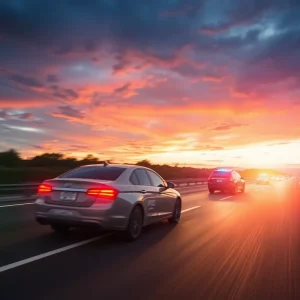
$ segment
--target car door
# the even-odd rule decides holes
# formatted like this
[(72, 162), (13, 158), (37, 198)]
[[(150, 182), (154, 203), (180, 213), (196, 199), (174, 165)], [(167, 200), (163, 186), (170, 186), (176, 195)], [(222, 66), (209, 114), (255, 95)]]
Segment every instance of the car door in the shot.
[(138, 190), (141, 194), (141, 198), (144, 204), (145, 214), (147, 218), (147, 223), (150, 223), (156, 220), (158, 216), (157, 211), (157, 205), (159, 193), (159, 188), (153, 186), (149, 176), (145, 170), (141, 168), (138, 168), (133, 171), (130, 177), (130, 181), (137, 186), (138, 186)]
[(167, 189), (167, 184), (158, 174), (153, 171), (149, 170), (147, 170), (147, 172), (151, 180), (152, 184), (155, 188), (158, 188), (157, 205), (157, 210), (158, 218), (168, 217), (166, 216), (172, 215), (174, 208), (176, 198), (174, 197), (173, 193), (170, 192), (170, 189)]

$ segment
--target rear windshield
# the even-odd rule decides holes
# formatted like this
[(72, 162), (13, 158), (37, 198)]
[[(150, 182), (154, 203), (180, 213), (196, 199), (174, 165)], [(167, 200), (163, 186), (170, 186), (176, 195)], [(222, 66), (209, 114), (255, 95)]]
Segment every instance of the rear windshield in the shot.
[(93, 166), (90, 166), (86, 167), (82, 167), (75, 169), (69, 171), (58, 177), (61, 178), (73, 178), (92, 179), (100, 180), (115, 181), (125, 170), (125, 168), (117, 167), (107, 167)]
[(231, 172), (213, 171), (215, 172), (213, 172), (211, 177), (226, 178), (230, 177), (231, 176)]

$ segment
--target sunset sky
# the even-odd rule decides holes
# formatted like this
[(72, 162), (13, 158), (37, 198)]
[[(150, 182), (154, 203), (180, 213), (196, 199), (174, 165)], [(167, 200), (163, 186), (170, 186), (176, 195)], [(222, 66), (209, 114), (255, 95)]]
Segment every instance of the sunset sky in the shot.
[(226, 165), (241, 166), (300, 166), (300, 0), (222, 0), (167, 0), (92, 0), (57, 1), (29, 0), (1, 0), (0, 8), (0, 152), (15, 147), (25, 158), (45, 152), (60, 152), (70, 156), (80, 157), (91, 154), (107, 159), (129, 162), (145, 159), (158, 163), (182, 163), (206, 166)]

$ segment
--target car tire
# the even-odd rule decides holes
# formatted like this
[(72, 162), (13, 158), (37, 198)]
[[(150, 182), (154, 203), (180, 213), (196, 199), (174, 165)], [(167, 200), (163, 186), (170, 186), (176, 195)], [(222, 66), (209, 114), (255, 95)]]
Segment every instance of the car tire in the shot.
[(238, 188), (236, 184), (234, 188), (232, 188), (231, 193), (233, 195), (237, 194), (238, 192)]
[(176, 199), (175, 205), (174, 208), (172, 217), (171, 217), (167, 220), (171, 223), (175, 224), (179, 223), (181, 215), (181, 203), (180, 199)]
[(244, 193), (245, 191), (245, 185), (244, 185), (241, 191), (241, 193)]
[(65, 233), (69, 231), (70, 227), (66, 225), (62, 224), (50, 224), (51, 228), (56, 232), (61, 233)]
[(209, 193), (212, 194), (214, 194), (215, 191), (213, 189), (209, 189)]
[(139, 238), (140, 235), (142, 231), (143, 225), (143, 215), (142, 208), (138, 205), (136, 206), (135, 206), (131, 213), (126, 231), (125, 232), (125, 237), (128, 242), (130, 242), (134, 241)]

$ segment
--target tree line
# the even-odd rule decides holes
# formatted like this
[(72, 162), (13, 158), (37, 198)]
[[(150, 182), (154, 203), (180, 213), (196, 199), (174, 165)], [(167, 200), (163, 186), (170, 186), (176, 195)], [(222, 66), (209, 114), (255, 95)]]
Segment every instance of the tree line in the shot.
[[(46, 153), (32, 157), (31, 159), (22, 159), (19, 153), (14, 148), (6, 151), (0, 152), (0, 184), (5, 184), (27, 182), (39, 182), (46, 179), (55, 177), (70, 169), (89, 164), (95, 164), (100, 162), (98, 158), (88, 154), (84, 159), (78, 159), (71, 157), (67, 157), (60, 153)], [(147, 160), (141, 160), (135, 164), (151, 168), (157, 172), (166, 179), (197, 178), (207, 179), (211, 173), (213, 169), (206, 168), (184, 167), (176, 165), (176, 166), (154, 164)], [(251, 169), (247, 169), (239, 173), (245, 177), (255, 177), (262, 172), (266, 172), (273, 175), (280, 173), (273, 170)]]
[[(29, 159), (22, 159), (19, 153), (13, 149), (6, 151), (0, 152), (0, 184), (7, 183), (34, 182), (44, 180), (48, 178), (52, 178), (70, 169), (89, 164), (95, 164), (101, 162), (98, 158), (92, 155), (88, 155), (82, 159), (78, 159), (71, 157), (67, 157), (60, 153), (46, 153), (35, 156)], [(148, 167), (156, 171), (163, 177), (167, 179), (194, 178), (206, 178), (210, 175), (211, 171), (210, 169), (202, 168), (184, 167), (154, 164), (147, 160), (143, 160), (136, 163), (138, 165)], [(111, 159), (106, 162), (112, 163)]]
[(31, 159), (22, 159), (19, 153), (15, 149), (11, 149), (7, 151), (0, 152), (0, 167), (12, 168), (21, 167), (60, 167), (73, 168), (81, 165), (97, 163), (99, 159), (91, 155), (87, 155), (84, 159), (78, 160), (72, 157), (66, 157), (60, 153), (46, 153), (32, 157)]

